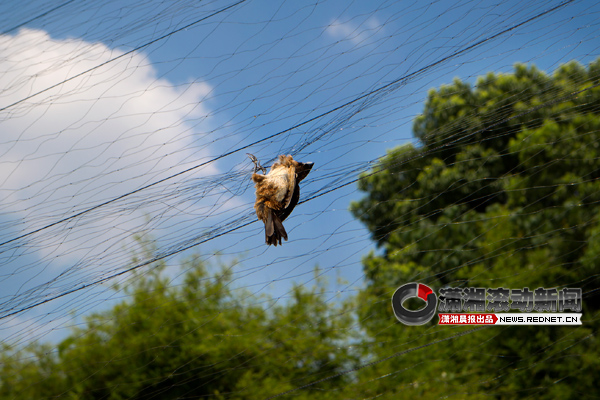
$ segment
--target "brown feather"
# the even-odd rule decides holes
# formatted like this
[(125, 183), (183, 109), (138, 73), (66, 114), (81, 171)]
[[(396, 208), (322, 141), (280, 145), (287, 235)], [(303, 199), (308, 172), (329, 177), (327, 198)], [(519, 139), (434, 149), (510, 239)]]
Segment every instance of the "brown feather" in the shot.
[(282, 239), (288, 240), (288, 236), (282, 223), (287, 218), (298, 203), (300, 194), (299, 182), (305, 178), (311, 170), (313, 163), (301, 163), (294, 160), (291, 156), (280, 155), (277, 162), (272, 165), (268, 174), (262, 175), (254, 173), (251, 178), (255, 182), (256, 194), (255, 210), (258, 218), (265, 223), (265, 240), (268, 245), (281, 245)]

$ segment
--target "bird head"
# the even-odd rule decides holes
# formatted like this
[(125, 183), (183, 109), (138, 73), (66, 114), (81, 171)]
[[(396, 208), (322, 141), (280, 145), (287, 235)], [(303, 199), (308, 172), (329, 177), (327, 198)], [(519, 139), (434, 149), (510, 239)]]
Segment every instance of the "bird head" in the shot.
[(308, 175), (312, 168), (314, 164), (313, 162), (296, 162), (295, 169), (297, 183), (303, 180)]

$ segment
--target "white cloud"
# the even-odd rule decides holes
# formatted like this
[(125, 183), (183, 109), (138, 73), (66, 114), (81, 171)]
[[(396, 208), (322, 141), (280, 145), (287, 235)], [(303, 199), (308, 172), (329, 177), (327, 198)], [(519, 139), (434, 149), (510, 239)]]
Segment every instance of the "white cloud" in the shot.
[[(197, 164), (208, 157), (207, 150), (194, 142), (194, 134), (208, 129), (210, 111), (201, 100), (212, 90), (206, 83), (198, 82), (176, 87), (165, 79), (161, 79), (148, 59), (141, 53), (126, 54), (99, 43), (91, 43), (78, 39), (57, 40), (40, 30), (21, 30), (17, 35), (0, 36), (0, 179), (0, 243), (43, 226)], [(187, 211), (192, 213), (202, 205), (170, 194), (167, 187), (163, 186), (131, 197), (128, 203), (102, 208), (66, 223), (30, 236), (10, 250), (0, 247), (0, 287), (6, 300), (17, 295), (42, 298), (50, 291), (57, 294), (77, 282), (87, 282), (92, 278), (127, 266), (131, 255), (125, 244), (139, 228), (150, 227), (144, 215), (159, 216), (173, 229), (180, 229)], [(217, 174), (216, 167), (210, 164), (187, 178)], [(237, 200), (233, 197), (209, 206), (226, 208)], [(58, 279), (48, 286), (38, 286), (54, 278)]]
[(362, 45), (369, 44), (373, 37), (375, 35), (382, 31), (382, 26), (375, 17), (371, 17), (359, 24), (352, 21), (343, 22), (337, 19), (331, 22), (327, 27), (325, 31), (328, 35), (335, 39), (349, 41), (355, 45)]
[[(0, 112), (0, 127), (2, 131), (0, 155), (0, 199), (5, 201), (8, 190), (12, 196), (31, 198), (50, 183), (63, 189), (62, 196), (75, 192), (74, 182), (94, 180), (94, 184), (98, 185), (98, 179), (116, 180), (109, 175), (118, 172), (120, 182), (126, 173), (132, 179), (139, 175), (159, 174), (183, 161), (189, 161), (192, 136), (183, 122), (188, 118), (196, 118), (209, 113), (199, 100), (211, 89), (206, 83), (193, 84), (183, 90), (174, 87), (165, 79), (157, 79), (155, 71), (147, 59), (137, 52), (93, 70), (63, 84), (58, 84), (68, 78), (79, 74), (122, 54), (103, 45), (87, 43), (80, 40), (53, 40), (45, 32), (25, 30), (14, 36), (0, 36), (0, 91), (0, 107), (7, 106), (54, 85), (58, 86)], [(138, 181), (129, 181), (126, 187), (134, 187)]]

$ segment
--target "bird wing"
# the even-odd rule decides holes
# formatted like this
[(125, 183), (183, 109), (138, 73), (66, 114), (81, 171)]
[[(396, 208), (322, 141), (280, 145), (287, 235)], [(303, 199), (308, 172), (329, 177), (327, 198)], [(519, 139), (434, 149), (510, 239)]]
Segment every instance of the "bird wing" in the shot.
[(286, 207), (277, 213), (281, 221), (284, 221), (291, 213), (297, 204), (299, 200), (300, 194), (300, 189), (298, 184), (296, 184), (293, 191), (290, 201)]
[(287, 209), (290, 205), (294, 196), (294, 194), (298, 188), (298, 186), (296, 183), (296, 176), (294, 168), (288, 168), (287, 175), (286, 173), (287, 191), (285, 197), (282, 203), (283, 209)]
[(267, 218), (265, 222), (264, 220), (265, 226), (265, 233), (267, 238), (273, 235), (275, 227), (274, 228), (273, 217), (273, 211), (270, 209), (268, 209), (266, 215)]

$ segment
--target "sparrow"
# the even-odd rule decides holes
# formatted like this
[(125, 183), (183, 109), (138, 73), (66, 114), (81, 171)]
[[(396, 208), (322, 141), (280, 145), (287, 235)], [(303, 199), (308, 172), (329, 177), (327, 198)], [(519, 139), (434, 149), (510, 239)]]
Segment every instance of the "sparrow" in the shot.
[[(282, 238), (287, 241), (288, 237), (282, 222), (288, 217), (299, 201), (300, 193), (299, 182), (306, 178), (313, 166), (312, 162), (299, 162), (293, 159), (291, 155), (280, 155), (277, 161), (272, 165), (267, 175), (265, 168), (261, 166), (255, 156), (248, 154), (255, 166), (252, 176), (256, 190), (256, 201), (254, 206), (258, 219), (265, 223), (265, 238), (266, 244), (275, 246), (282, 244)], [(258, 175), (259, 169), (263, 173)]]

